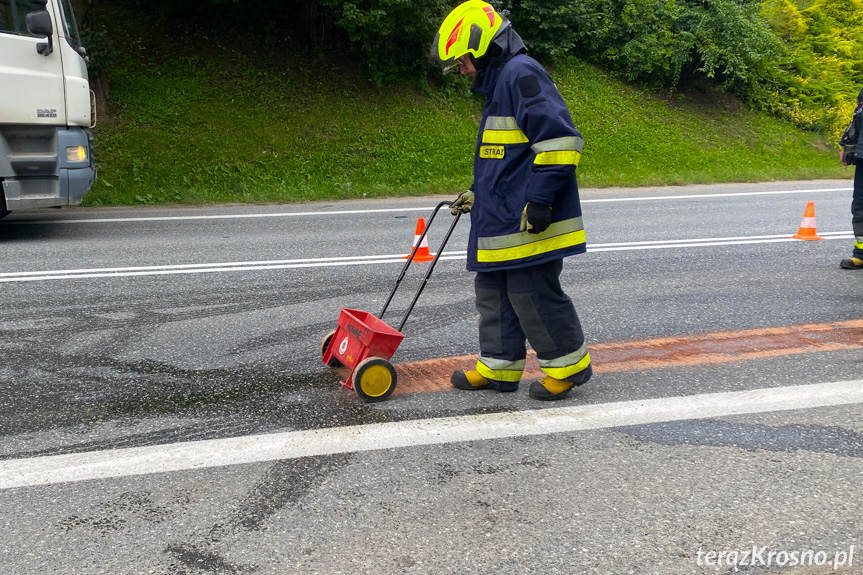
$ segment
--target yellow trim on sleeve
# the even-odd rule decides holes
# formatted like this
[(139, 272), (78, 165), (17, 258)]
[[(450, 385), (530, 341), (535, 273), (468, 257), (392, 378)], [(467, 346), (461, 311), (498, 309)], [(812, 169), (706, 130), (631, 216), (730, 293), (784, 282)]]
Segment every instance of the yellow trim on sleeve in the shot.
[(487, 130), (483, 130), (482, 143), (489, 144), (514, 144), (527, 143), (529, 141), (525, 134), (519, 129), (507, 130)]
[(534, 165), (564, 165), (571, 164), (576, 166), (579, 164), (581, 153), (573, 150), (568, 150), (564, 151), (555, 151), (541, 152), (537, 154), (534, 160)]

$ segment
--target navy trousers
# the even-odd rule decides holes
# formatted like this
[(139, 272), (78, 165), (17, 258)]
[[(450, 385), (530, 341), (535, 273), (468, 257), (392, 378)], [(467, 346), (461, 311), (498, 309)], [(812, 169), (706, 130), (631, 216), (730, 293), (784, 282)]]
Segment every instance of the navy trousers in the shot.
[(562, 268), (562, 259), (521, 269), (477, 273), (475, 280), (476, 303), (480, 316), (479, 328), (480, 354), (477, 369), (483, 376), (492, 381), (492, 386), (503, 391), (511, 391), (516, 388), (523, 372), (527, 340), (535, 351), (541, 367), (546, 373), (557, 379), (570, 381), (580, 385), (588, 380), (592, 373), (584, 333), (572, 301), (563, 291), (559, 279)]
[(863, 260), (863, 169), (863, 165), (857, 164), (855, 168), (854, 184), (851, 208), (852, 218), (852, 228), (855, 238), (855, 245), (852, 256)]

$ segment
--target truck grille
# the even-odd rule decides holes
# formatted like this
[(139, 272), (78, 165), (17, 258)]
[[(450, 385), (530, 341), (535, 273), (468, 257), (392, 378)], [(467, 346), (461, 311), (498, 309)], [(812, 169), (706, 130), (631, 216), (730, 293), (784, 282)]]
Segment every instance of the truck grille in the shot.
[(36, 126), (0, 126), (0, 174), (7, 199), (26, 199), (59, 198), (60, 193), (59, 178), (59, 163), (57, 153), (56, 127)]

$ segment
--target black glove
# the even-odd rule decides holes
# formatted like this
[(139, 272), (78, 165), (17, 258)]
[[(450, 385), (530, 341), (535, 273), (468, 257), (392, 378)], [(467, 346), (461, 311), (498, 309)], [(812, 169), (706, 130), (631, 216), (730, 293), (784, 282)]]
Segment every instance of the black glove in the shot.
[(524, 208), (521, 220), (520, 230), (536, 234), (544, 232), (548, 228), (552, 222), (552, 213), (550, 207), (539, 204), (528, 202)]

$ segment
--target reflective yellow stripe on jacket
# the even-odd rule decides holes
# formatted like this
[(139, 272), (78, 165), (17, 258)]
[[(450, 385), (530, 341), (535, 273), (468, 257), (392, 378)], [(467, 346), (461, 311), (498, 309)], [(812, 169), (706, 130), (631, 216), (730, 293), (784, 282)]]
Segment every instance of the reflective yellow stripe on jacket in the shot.
[(581, 154), (583, 147), (583, 138), (575, 136), (550, 139), (535, 143), (531, 148), (536, 155), (534, 161), (534, 165), (556, 165), (571, 164), (577, 166), (580, 160)]
[(581, 216), (570, 219), (552, 223), (547, 230), (539, 234), (531, 234), (526, 231), (502, 236), (482, 237), (477, 238), (477, 261), (482, 263), (501, 262), (511, 261), (526, 258), (585, 243), (586, 239)]
[(494, 116), (489, 116), (486, 120), (482, 136), (482, 143), (487, 144), (516, 144), (530, 142), (525, 134), (520, 130), (514, 117)]

